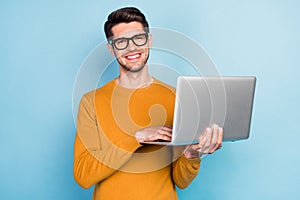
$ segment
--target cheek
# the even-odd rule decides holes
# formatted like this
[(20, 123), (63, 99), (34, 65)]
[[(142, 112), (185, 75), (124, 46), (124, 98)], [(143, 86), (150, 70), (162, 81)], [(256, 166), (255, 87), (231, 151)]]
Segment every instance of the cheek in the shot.
[(147, 57), (149, 53), (149, 48), (145, 49), (144, 50), (144, 55)]
[(121, 59), (123, 54), (125, 54), (119, 51), (115, 51), (114, 53), (115, 57)]

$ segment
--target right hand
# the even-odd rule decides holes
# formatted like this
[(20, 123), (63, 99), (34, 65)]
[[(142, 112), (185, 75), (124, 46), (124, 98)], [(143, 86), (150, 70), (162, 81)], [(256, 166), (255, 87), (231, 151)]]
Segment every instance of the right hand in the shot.
[(141, 143), (146, 142), (152, 142), (158, 140), (171, 141), (172, 135), (172, 128), (165, 126), (154, 126), (150, 127), (147, 127), (143, 129), (142, 129), (135, 134), (136, 139)]
[(188, 145), (184, 151), (184, 155), (188, 158), (195, 158), (200, 157), (205, 154), (211, 154), (222, 147), (223, 131), (223, 129), (216, 124), (214, 124), (210, 127), (207, 127), (204, 132), (200, 135), (199, 139), (199, 143), (197, 144)]

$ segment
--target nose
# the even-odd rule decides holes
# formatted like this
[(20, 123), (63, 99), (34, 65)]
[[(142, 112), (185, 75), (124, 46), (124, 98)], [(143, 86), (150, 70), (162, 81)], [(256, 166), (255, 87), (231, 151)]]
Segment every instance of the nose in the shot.
[(132, 40), (130, 40), (128, 41), (128, 45), (127, 49), (131, 51), (135, 50), (136, 49), (136, 45), (134, 44)]

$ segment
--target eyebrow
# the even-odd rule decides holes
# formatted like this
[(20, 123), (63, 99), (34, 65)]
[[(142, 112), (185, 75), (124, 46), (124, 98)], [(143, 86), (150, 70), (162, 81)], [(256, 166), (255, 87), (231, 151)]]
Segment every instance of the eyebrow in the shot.
[(138, 33), (130, 37), (128, 37), (122, 36), (118, 38), (114, 38), (112, 39), (113, 41), (119, 39), (126, 39), (133, 38), (133, 37), (138, 35), (149, 34), (146, 32), (140, 32), (142, 33)]

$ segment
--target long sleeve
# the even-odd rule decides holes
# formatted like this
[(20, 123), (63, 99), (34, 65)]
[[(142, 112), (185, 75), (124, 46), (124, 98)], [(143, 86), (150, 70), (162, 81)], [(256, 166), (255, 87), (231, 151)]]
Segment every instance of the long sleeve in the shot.
[(134, 137), (128, 135), (124, 135), (118, 140), (114, 140), (113, 143), (103, 133), (97, 122), (94, 105), (94, 92), (91, 92), (84, 95), (80, 103), (77, 122), (77, 130), (74, 148), (74, 165), (73, 172), (76, 182), (84, 188), (88, 188), (112, 175), (117, 170), (125, 164), (131, 157), (134, 151), (135, 151), (141, 146)]
[[(182, 155), (182, 149), (178, 149), (178, 153), (174, 152), (173, 147), (155, 145), (139, 144), (134, 136), (136, 132), (142, 128), (152, 126), (171, 126), (173, 121), (174, 105), (175, 95), (173, 89), (160, 82), (156, 81), (148, 87), (136, 89), (130, 89), (119, 87), (115, 81), (111, 81), (104, 86), (84, 95), (80, 103), (77, 122), (77, 130), (75, 142), (74, 157), (74, 177), (78, 184), (85, 188), (95, 185), (93, 199), (97, 200), (126, 199), (138, 200), (141, 199), (149, 200), (153, 199), (162, 200), (178, 200), (176, 191), (175, 184), (182, 189), (187, 186), (197, 174), (199, 166), (199, 160), (190, 160), (180, 156)], [(178, 159), (173, 160), (173, 155), (176, 153)]]
[(182, 155), (172, 163), (172, 177), (175, 184), (181, 189), (183, 189), (187, 187), (194, 179), (197, 175), (199, 170), (201, 161), (200, 158), (196, 158), (190, 159), (187, 158), (183, 155)]

